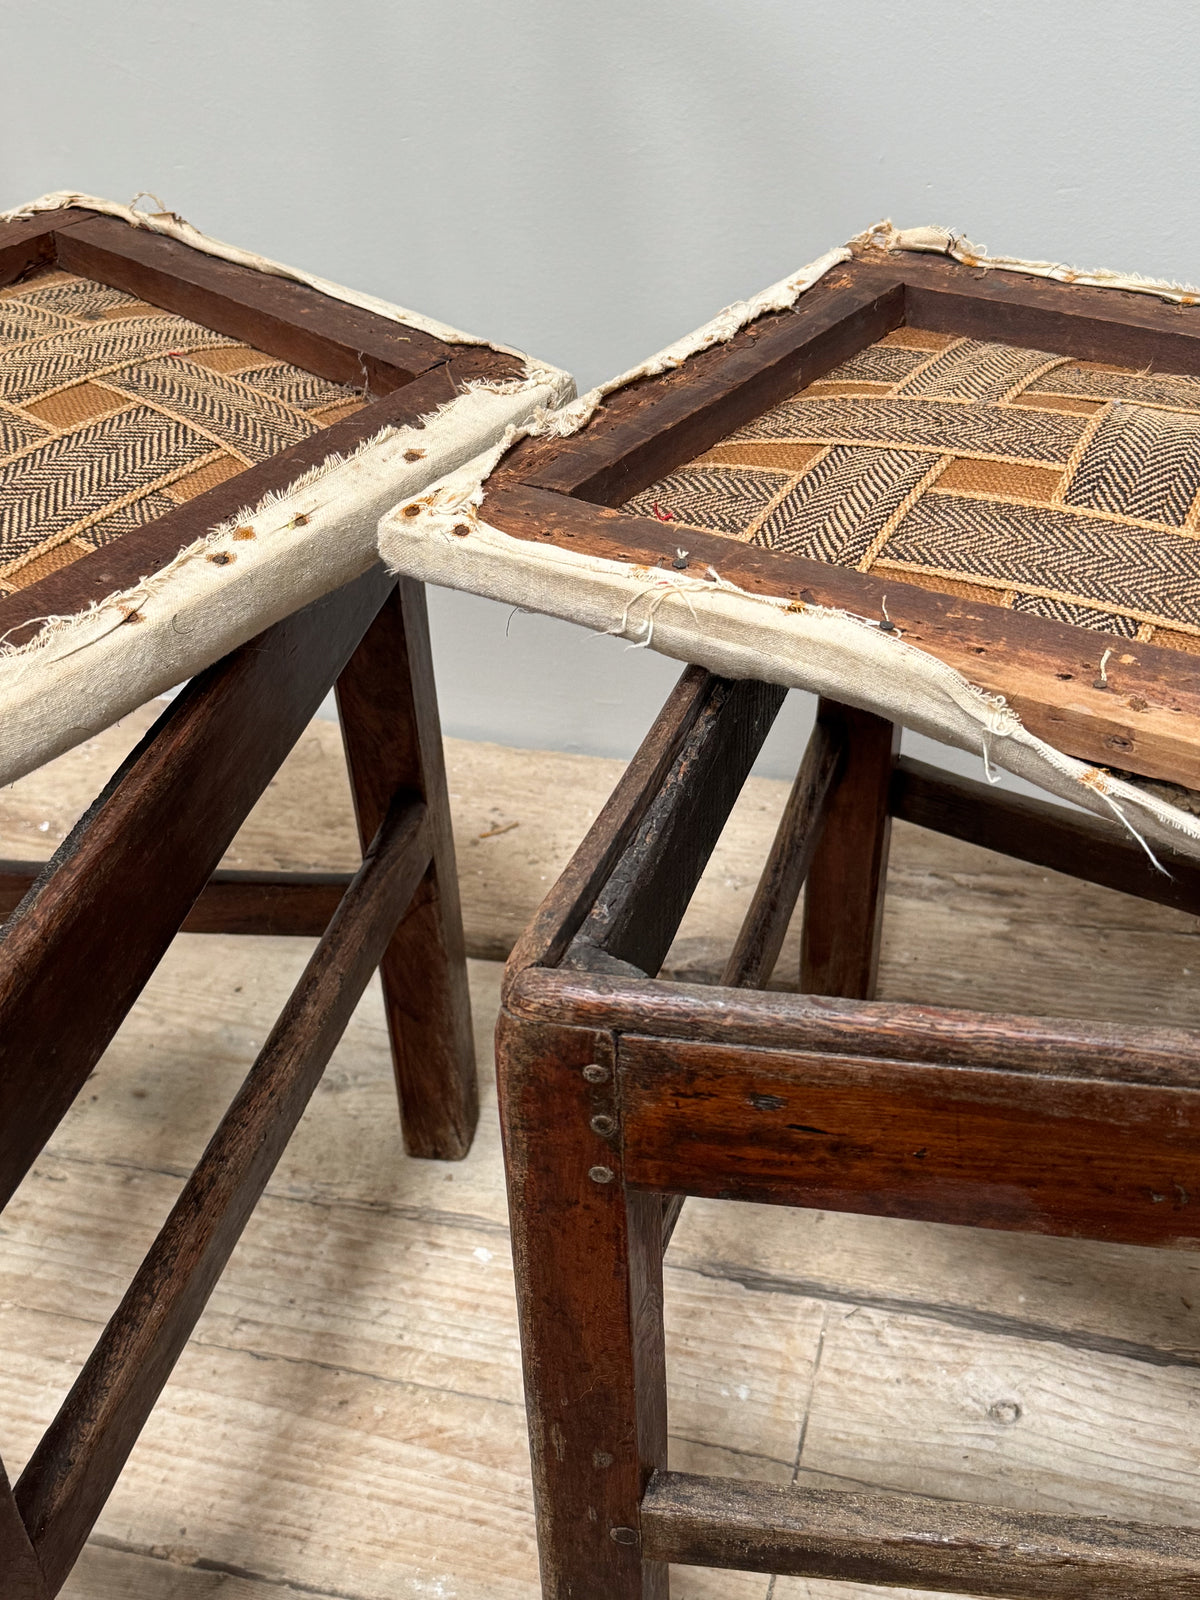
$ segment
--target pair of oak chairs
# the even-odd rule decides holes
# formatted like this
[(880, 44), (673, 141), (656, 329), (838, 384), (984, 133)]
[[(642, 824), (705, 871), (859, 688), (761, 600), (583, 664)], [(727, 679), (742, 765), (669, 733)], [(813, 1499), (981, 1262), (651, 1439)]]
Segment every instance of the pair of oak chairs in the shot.
[[(672, 1561), (997, 1596), (1200, 1596), (1200, 1533), (893, 1495), (786, 1489), (667, 1470), (661, 1257), (687, 1194), (1167, 1246), (1194, 1246), (1200, 1042), (1187, 1033), (884, 1003), (872, 999), (892, 815), (1173, 907), (1200, 908), (1200, 829), (1184, 802), (1200, 777), (1200, 314), (1183, 290), (986, 258), (949, 234), (876, 229), (579, 401), (555, 368), (199, 236), (177, 218), (62, 194), (0, 222), (0, 781), (11, 781), (174, 684), (186, 685), (47, 865), (0, 863), (0, 1203), (11, 1198), (178, 930), (316, 936), (304, 975), (68, 1397), (15, 1485), (0, 1472), (0, 1585), (7, 1600), (49, 1600), (61, 1587), (364, 988), (380, 968), (407, 1150), (449, 1160), (467, 1151), (477, 1115), (461, 925), (422, 584), (449, 583), (602, 627), (691, 663), (610, 800), (512, 955), (497, 1047), (544, 1593), (551, 1600), (665, 1600)], [(656, 975), (756, 754), (790, 686), (819, 691), (819, 719), (720, 986), (666, 983)], [(364, 853), (354, 877), (217, 871), (228, 842), (334, 684)], [(938, 734), (1079, 804), (1017, 799), (900, 757), (901, 725)], [(800, 992), (765, 992), (803, 886)]]

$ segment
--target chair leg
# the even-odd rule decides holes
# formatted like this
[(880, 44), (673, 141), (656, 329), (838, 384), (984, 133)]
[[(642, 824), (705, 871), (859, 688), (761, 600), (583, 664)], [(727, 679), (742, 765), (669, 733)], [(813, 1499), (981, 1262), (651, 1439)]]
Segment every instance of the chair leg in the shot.
[(818, 721), (826, 723), (845, 753), (840, 777), (828, 805), (821, 840), (807, 878), (802, 936), (800, 985), (802, 993), (871, 999), (876, 985), (891, 820), (888, 807), (889, 785), (900, 741), (900, 728), (888, 720), (823, 698), (818, 705)]
[(659, 1194), (626, 1192), (621, 1177), (610, 1035), (523, 1022), (502, 1013), (497, 1032), (497, 1056), (542, 1582), (543, 1600), (668, 1600), (668, 1567), (641, 1558), (640, 1502), (651, 1471), (665, 1466), (667, 1424), (662, 1299), (662, 1203)]
[(46, 1586), (40, 1564), (34, 1551), (16, 1503), (4, 1466), (0, 1461), (0, 1572), (3, 1576), (5, 1600), (48, 1600), (50, 1591)]
[(478, 1101), (461, 910), (423, 584), (403, 578), (391, 592), (337, 681), (337, 697), (360, 835), (365, 849), (397, 791), (409, 788), (423, 799), (428, 809), (433, 858), (428, 872), (389, 945), (380, 967), (406, 1150), (416, 1157), (460, 1159), (469, 1151), (478, 1116)]

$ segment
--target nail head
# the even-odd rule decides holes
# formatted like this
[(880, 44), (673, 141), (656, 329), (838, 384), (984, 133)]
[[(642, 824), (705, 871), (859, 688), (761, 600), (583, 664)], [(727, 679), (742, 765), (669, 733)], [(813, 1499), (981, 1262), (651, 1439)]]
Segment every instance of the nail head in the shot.
[(589, 1168), (589, 1176), (591, 1180), (599, 1184), (606, 1184), (612, 1181), (615, 1175), (611, 1168), (601, 1165)]

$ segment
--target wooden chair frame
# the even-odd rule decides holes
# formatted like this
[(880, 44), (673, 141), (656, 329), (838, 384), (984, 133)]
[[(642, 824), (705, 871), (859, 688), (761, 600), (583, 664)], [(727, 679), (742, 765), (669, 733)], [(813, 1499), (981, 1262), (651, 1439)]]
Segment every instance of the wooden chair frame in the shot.
[[(419, 1156), (456, 1160), (468, 1151), (477, 1119), (477, 1093), (460, 908), (423, 585), (375, 569), (279, 623), (192, 680), (128, 758), (49, 863), (0, 862), (0, 1063), (0, 1207), (7, 1203), (75, 1097), (178, 931), (316, 935), (320, 939), (305, 972), (100, 1340), (15, 1486), (0, 1467), (0, 1584), (6, 1600), (49, 1600), (62, 1586), (375, 967), (381, 971), (407, 1151)], [(366, 385), (372, 400), (362, 411), (0, 602), (0, 634), (28, 638), (47, 614), (76, 611), (151, 572), (248, 501), (283, 487), (334, 451), (351, 449), (386, 424), (411, 425), (477, 378), (513, 376), (517, 363), (487, 347), (453, 346), (290, 282), (229, 264), (107, 218), (76, 210), (0, 227), (0, 284), (52, 263), (117, 286), (337, 381)], [(335, 685), (364, 859), (357, 874), (213, 873), (219, 859), (331, 687)]]
[[(1190, 1198), (1200, 1177), (1200, 1038), (1181, 1031), (1132, 1029), (872, 1001), (891, 815), (1164, 904), (1200, 911), (1200, 869), (1168, 851), (1162, 876), (1117, 824), (992, 791), (898, 757), (898, 730), (867, 712), (825, 702), (760, 884), (718, 989), (659, 981), (657, 973), (711, 850), (784, 694), (776, 686), (722, 681), (691, 668), (510, 961), (498, 1034), (498, 1060), (543, 1577), (546, 1600), (665, 1600), (670, 1561), (1015, 1597), (1200, 1597), (1200, 1536), (1193, 1532), (886, 1495), (790, 1490), (667, 1472), (661, 1256), (684, 1194), (751, 1200), (1165, 1246), (1200, 1241)], [(616, 509), (634, 494), (902, 324), (1134, 367), (1200, 373), (1200, 309), (901, 252), (867, 251), (823, 278), (788, 311), (767, 315), (673, 371), (615, 391), (578, 435), (522, 442), (487, 480), (483, 516), (508, 534), (644, 566), (676, 566), (677, 528)], [(1126, 640), (1104, 674), (1105, 634), (688, 530), (686, 560), (745, 589), (885, 617), (913, 642), (1010, 702), (1033, 733), (1090, 762), (1200, 788), (1200, 658), (1181, 650)], [(800, 995), (761, 992), (806, 879)]]
[[(1200, 1535), (1194, 1531), (885, 1494), (790, 1488), (668, 1472), (661, 1257), (686, 1194), (1163, 1246), (1200, 1243), (1192, 1198), (1200, 1188), (1200, 1037), (1182, 1030), (1133, 1028), (871, 1001), (892, 815), (1145, 897), (1200, 913), (1200, 870), (1181, 860), (1161, 879), (1119, 827), (1040, 801), (1013, 798), (898, 757), (890, 722), (825, 701), (764, 870), (718, 988), (654, 979), (784, 693), (773, 686), (722, 680), (691, 667), (510, 961), (498, 1031), (498, 1061), (544, 1594), (551, 1600), (666, 1600), (670, 1561), (1030, 1600), (1194, 1600), (1200, 1593)], [(801, 994), (763, 992), (806, 878)]]

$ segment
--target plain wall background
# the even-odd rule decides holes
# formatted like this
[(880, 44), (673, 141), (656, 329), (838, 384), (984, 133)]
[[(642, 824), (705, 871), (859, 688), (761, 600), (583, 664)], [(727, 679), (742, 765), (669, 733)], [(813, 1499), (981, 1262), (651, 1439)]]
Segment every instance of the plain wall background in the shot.
[[(1193, 202), (1199, 122), (1200, 8), (1175, 0), (1025, 0), (604, 0), (590, 4), (513, 0), (217, 0), (185, 8), (153, 0), (4, 0), (0, 7), (0, 208), (64, 187), (126, 201), (144, 187), (205, 231), (531, 351), (571, 370), (586, 389), (887, 214), (900, 225), (945, 222), (996, 252), (1200, 278), (1200, 213)], [(444, 724), (450, 734), (618, 755), (631, 751), (680, 669), (672, 662), (465, 595), (431, 595)], [(807, 716), (795, 695), (759, 770), (789, 771)]]

